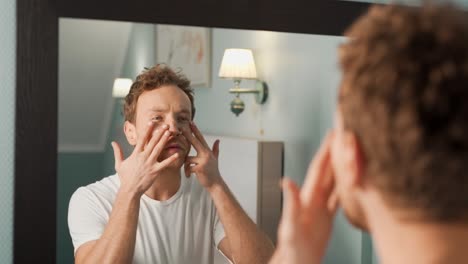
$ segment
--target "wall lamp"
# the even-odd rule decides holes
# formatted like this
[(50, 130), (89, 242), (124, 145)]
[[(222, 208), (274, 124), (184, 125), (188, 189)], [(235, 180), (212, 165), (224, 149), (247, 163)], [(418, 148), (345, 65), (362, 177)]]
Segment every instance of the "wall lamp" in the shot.
[(134, 82), (130, 79), (126, 78), (117, 78), (114, 80), (112, 96), (115, 98), (119, 98), (123, 99), (129, 92), (132, 84)]
[[(257, 79), (257, 74), (254, 60), (252, 52), (250, 49), (226, 49), (223, 56), (221, 66), (219, 72), (219, 77), (234, 80), (234, 87), (229, 90), (230, 93), (236, 94), (236, 96), (231, 103), (231, 111), (237, 116), (245, 110), (245, 103), (240, 99), (240, 94), (245, 93), (252, 93), (256, 95), (256, 102), (259, 104), (263, 104), (267, 100), (268, 94), (268, 87), (265, 82)], [(247, 79), (256, 80), (255, 88), (240, 88), (241, 79)]]

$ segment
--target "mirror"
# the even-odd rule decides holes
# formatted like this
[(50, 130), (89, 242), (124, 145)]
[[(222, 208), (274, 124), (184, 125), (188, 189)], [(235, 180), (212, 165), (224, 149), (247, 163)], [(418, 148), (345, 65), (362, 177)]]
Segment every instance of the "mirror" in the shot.
[[(59, 17), (104, 19), (203, 26), (215, 26), (225, 28), (257, 29), (332, 35), (341, 35), (343, 31), (369, 4), (341, 1), (320, 1), (287, 3), (276, 1), (263, 2), (259, 1), (242, 1), (229, 4), (218, 2), (195, 1), (169, 2), (154, 1), (136, 5), (132, 2), (103, 0), (98, 2), (88, 0), (76, 1), (65, 0), (60, 2), (46, 1), (33, 2), (25, 1), (17, 1), (16, 54), (16, 75), (22, 78), (16, 78), (15, 135), (14, 164), (14, 194), (14, 228), (10, 229), (13, 233), (13, 262), (18, 263), (30, 263), (39, 260), (49, 263), (56, 262), (57, 241), (55, 237), (60, 235), (56, 229), (56, 204), (60, 202), (56, 192), (58, 183), (57, 174), (58, 88)], [(229, 123), (231, 128), (241, 124), (241, 130), (250, 130), (249, 126), (238, 123)], [(176, 16), (166, 10), (180, 10), (180, 6), (184, 6), (181, 15)], [(298, 147), (299, 152), (303, 153), (305, 148), (298, 142), (294, 147)], [(348, 248), (348, 243), (339, 243), (338, 249)], [(299, 157), (301, 162), (306, 162), (311, 157)], [(290, 170), (303, 170), (290, 165)], [(31, 225), (30, 219), (36, 219), (35, 224)], [(282, 127), (282, 131), (293, 128)], [(304, 23), (304, 18), (308, 18), (308, 23)], [(294, 80), (286, 83), (294, 84)], [(345, 255), (339, 252), (335, 255)]]
[[(340, 77), (337, 61), (337, 47), (344, 41), (345, 37), (266, 31), (210, 28), (209, 49), (207, 53), (209, 60), (209, 81), (194, 86), (196, 112), (195, 121), (203, 133), (238, 138), (254, 138), (266, 141), (284, 141), (284, 173), (301, 184), (309, 162), (326, 130), (332, 126), (335, 99)], [(67, 214), (70, 197), (77, 188), (96, 182), (114, 173), (114, 158), (110, 142), (116, 139), (125, 149), (126, 156), (131, 150), (123, 134), (122, 101), (112, 97), (112, 87), (115, 78), (135, 78), (144, 68), (160, 62), (157, 56), (158, 26), (151, 24), (81, 19), (59, 18), (59, 87), (57, 213), (57, 263), (73, 263), (73, 248), (67, 224)], [(254, 54), (258, 77), (268, 83), (270, 93), (265, 105), (256, 104), (253, 96), (242, 96), (246, 106), (246, 111), (237, 117), (230, 112), (230, 103), (234, 96), (227, 92), (234, 85), (232, 81), (219, 78), (218, 74), (223, 54), (226, 48), (250, 48)], [(340, 214), (335, 223), (339, 230), (334, 235), (324, 263), (361, 263), (362, 233), (352, 228)], [(254, 81), (243, 81), (242, 86), (250, 87), (254, 85)], [(225, 263), (221, 256), (217, 254), (216, 263)]]
[[(58, 46), (58, 17), (66, 17), (123, 20), (128, 21), (151, 22), (239, 28), (276, 30), (314, 34), (341, 35), (344, 29), (363, 11), (367, 8), (369, 4), (352, 1), (336, 1), (322, 0), (303, 2), (265, 1), (240, 1), (229, 3), (208, 1), (146, 2), (142, 5), (126, 1), (97, 1), (86, 0), (78, 1), (65, 0), (61, 1), (16, 1), (16, 36), (16, 77), (16, 89), (12, 87), (16, 94), (15, 117), (15, 151), (7, 156), (14, 161), (14, 174), (6, 175), (6, 189), (14, 185), (14, 228), (6, 228), (13, 233), (13, 259), (15, 263), (34, 263), (40, 258), (42, 262), (55, 263), (56, 257), (56, 226), (55, 206), (60, 197), (56, 197), (57, 122)], [(359, 236), (353, 236), (351, 244), (345, 239), (335, 239), (346, 227), (344, 220), (336, 225), (329, 251), (335, 250), (336, 257), (350, 257), (346, 263), (360, 254), (359, 250), (350, 249), (355, 245), (361, 245)], [(227, 126), (227, 130), (256, 131), (259, 124), (265, 122), (265, 113), (260, 121), (234, 122), (228, 118), (223, 124)], [(292, 165), (306, 163), (311, 156), (299, 156), (297, 161), (285, 162), (285, 174), (291, 172), (296, 174), (290, 176), (301, 177), (302, 169)], [(309, 148), (302, 146), (300, 137), (296, 135), (291, 140), (290, 148), (298, 149), (298, 153), (308, 153)], [(363, 263), (369, 263), (364, 256), (371, 246), (363, 235), (362, 240)], [(296, 86), (297, 82), (292, 78), (283, 82), (285, 89)], [(184, 6), (181, 16), (176, 16), (166, 10), (180, 10), (180, 6)], [(277, 106), (283, 101), (270, 98), (269, 103), (270, 107)], [(317, 131), (313, 130), (308, 135), (312, 134), (313, 147), (317, 144)], [(296, 128), (282, 126), (276, 133), (282, 133)], [(317, 103), (317, 99), (312, 97), (306, 106)], [(217, 126), (213, 133), (221, 132), (225, 129)], [(310, 59), (317, 69), (319, 62)], [(285, 104), (281, 109), (295, 106)], [(305, 113), (313, 117), (316, 112)], [(30, 219), (35, 219), (35, 224), (31, 225)], [(308, 87), (314, 87), (315, 83), (310, 83)], [(257, 125), (256, 129), (252, 129), (252, 124)], [(210, 106), (219, 102), (209, 102)], [(216, 93), (212, 91), (198, 93)]]

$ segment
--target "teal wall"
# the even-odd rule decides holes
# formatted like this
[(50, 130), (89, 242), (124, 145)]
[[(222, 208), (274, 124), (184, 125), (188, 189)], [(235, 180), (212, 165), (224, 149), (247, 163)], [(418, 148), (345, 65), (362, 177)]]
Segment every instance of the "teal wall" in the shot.
[[(123, 64), (120, 77), (125, 78), (131, 78), (133, 81), (137, 75), (146, 67), (150, 67), (156, 64), (155, 55), (155, 26), (150, 24), (133, 23), (126, 54)], [(123, 131), (123, 127), (124, 119), (122, 113), (123, 110), (122, 105), (123, 101), (119, 100), (115, 100), (112, 119), (109, 131), (109, 135), (104, 155), (103, 171), (103, 175), (107, 176), (115, 173), (114, 164), (114, 157), (113, 150), (110, 144), (113, 140), (119, 143), (123, 150), (125, 158), (130, 154), (132, 149), (125, 138)]]
[(58, 169), (57, 214), (57, 263), (64, 264), (70, 264), (74, 263), (74, 254), (72, 242), (69, 233), (67, 221), (68, 206), (72, 193), (81, 186), (84, 186), (94, 182), (103, 177), (101, 176), (103, 153), (59, 153), (58, 158)]
[(15, 91), (16, 69), (16, 1), (12, 0), (1, 0), (0, 5), (0, 79), (0, 151), (0, 239), (0, 264), (12, 263), (13, 221), (14, 163), (14, 145), (15, 131), (14, 127), (15, 117)]
[[(102, 177), (106, 177), (115, 173), (114, 162), (114, 157), (113, 150), (111, 146), (111, 142), (114, 141), (118, 142), (123, 149), (127, 144), (125, 141), (123, 130), (123, 126), (122, 103), (117, 100), (114, 103), (114, 110), (112, 113), (112, 117), (109, 132), (109, 136), (106, 143), (105, 148), (103, 155), (103, 162), (101, 170)], [(124, 151), (124, 156), (127, 157), (129, 150)]]
[(361, 252), (362, 256), (362, 264), (376, 264), (378, 263), (377, 256), (376, 257), (375, 252), (373, 249), (372, 239), (370, 235), (367, 233), (363, 233), (362, 240), (362, 248)]

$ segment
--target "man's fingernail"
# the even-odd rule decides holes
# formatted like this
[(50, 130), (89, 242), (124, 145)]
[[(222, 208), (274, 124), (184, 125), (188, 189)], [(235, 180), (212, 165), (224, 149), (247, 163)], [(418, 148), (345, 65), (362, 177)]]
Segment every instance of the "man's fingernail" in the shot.
[(164, 131), (166, 132), (163, 134), (168, 135), (171, 133), (169, 131)]
[(167, 123), (166, 125), (165, 123), (162, 127), (163, 129), (167, 129), (168, 127)]

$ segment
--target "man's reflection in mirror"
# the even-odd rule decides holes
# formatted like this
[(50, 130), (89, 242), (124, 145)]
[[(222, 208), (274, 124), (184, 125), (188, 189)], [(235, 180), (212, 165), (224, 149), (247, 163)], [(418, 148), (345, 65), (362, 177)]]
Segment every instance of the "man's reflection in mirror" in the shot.
[[(193, 121), (195, 113), (193, 92), (188, 78), (164, 65), (157, 65), (140, 74), (132, 85), (124, 104), (124, 130), (127, 141), (134, 147), (133, 152), (125, 158), (118, 143), (112, 142), (114, 153), (116, 174), (75, 190), (70, 202), (68, 216), (68, 223), (75, 250), (75, 263), (213, 263), (214, 250), (218, 250), (233, 263), (266, 263), (273, 253), (273, 246), (270, 240), (245, 213), (225, 183), (218, 168), (219, 140), (210, 147)], [(189, 156), (191, 147), (195, 148), (196, 156)]]

